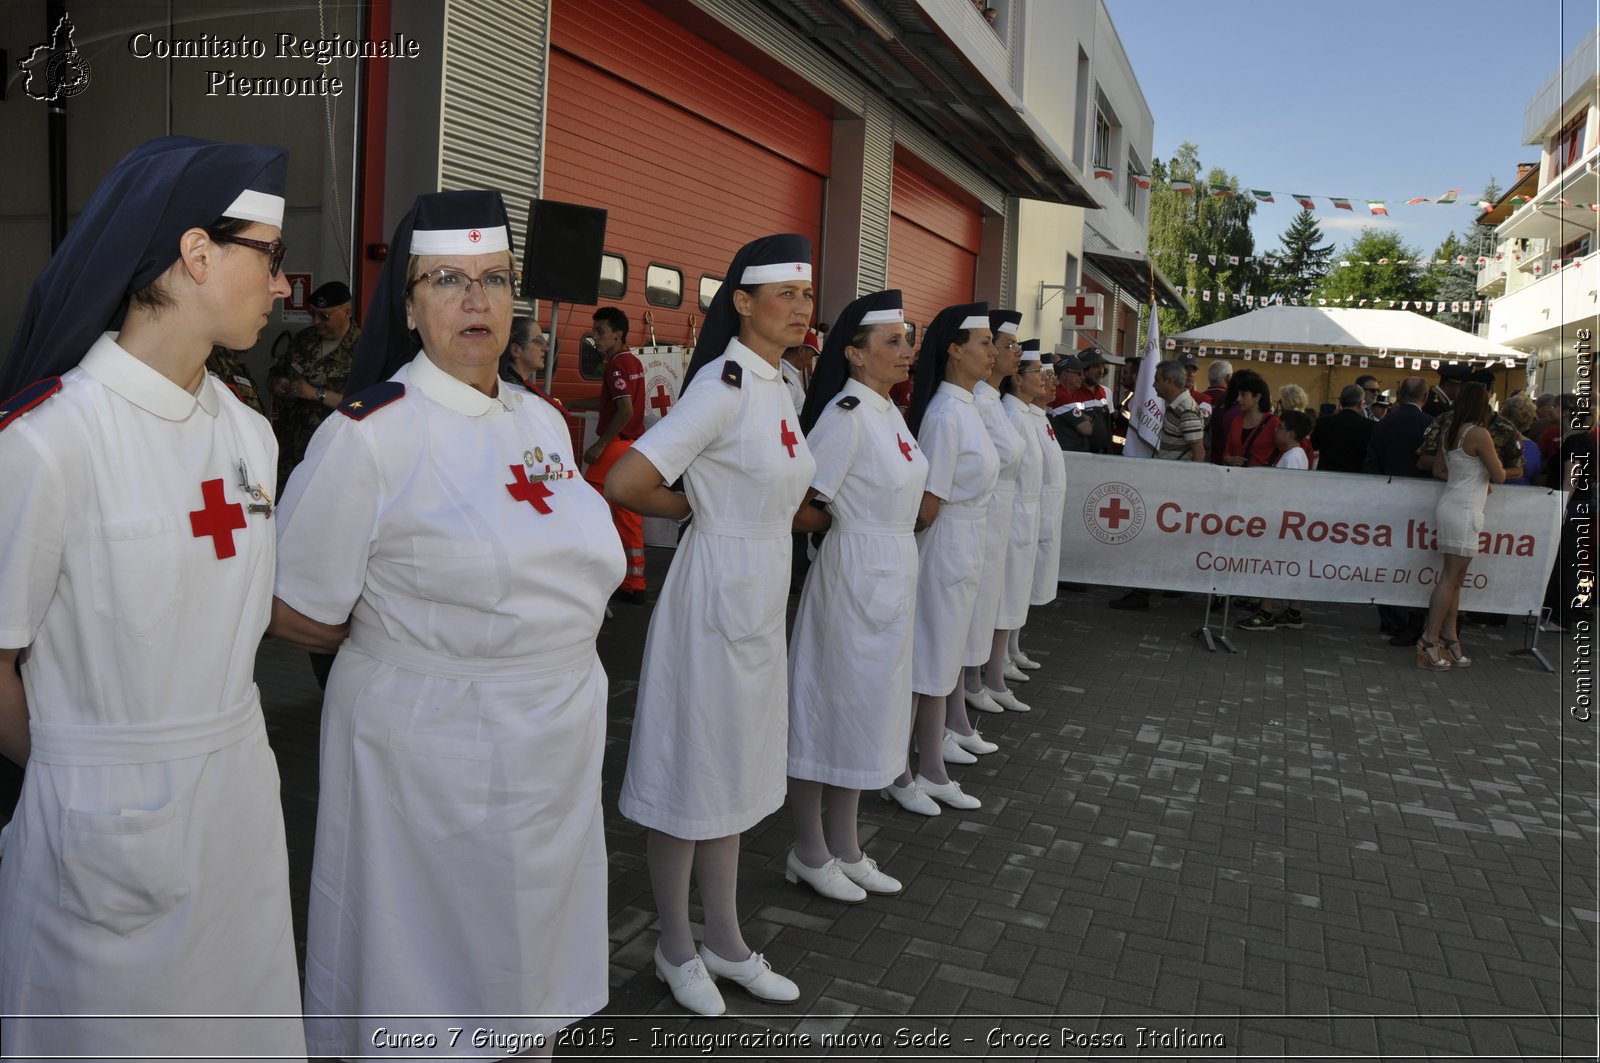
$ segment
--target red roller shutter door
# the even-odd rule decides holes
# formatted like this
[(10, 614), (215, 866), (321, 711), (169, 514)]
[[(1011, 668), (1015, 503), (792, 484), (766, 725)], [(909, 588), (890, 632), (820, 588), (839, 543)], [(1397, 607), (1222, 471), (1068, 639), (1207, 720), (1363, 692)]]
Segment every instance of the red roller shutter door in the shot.
[[(630, 342), (647, 343), (641, 316), (650, 309), (659, 341), (682, 344), (688, 338), (688, 315), (703, 319), (697, 299), (701, 275), (720, 276), (737, 249), (756, 235), (796, 231), (819, 243), (824, 181), (831, 153), (831, 119), (638, 0), (557, 0), (553, 10), (543, 190), (548, 199), (591, 204), (608, 210), (607, 250), (628, 261), (627, 294), (617, 301), (634, 322)], [(645, 302), (645, 271), (651, 262), (683, 270), (684, 300), (675, 310)], [(572, 353), (589, 325), (588, 308), (578, 308), (561, 330), (562, 349)], [(562, 358), (556, 379), (575, 394), (592, 393), (594, 382), (580, 382), (575, 357)]]
[(981, 243), (982, 219), (980, 202), (929, 178), (897, 157), (894, 166), (888, 271), (889, 287), (903, 289), (906, 318), (924, 327), (944, 306), (972, 301), (975, 284), (976, 262)]

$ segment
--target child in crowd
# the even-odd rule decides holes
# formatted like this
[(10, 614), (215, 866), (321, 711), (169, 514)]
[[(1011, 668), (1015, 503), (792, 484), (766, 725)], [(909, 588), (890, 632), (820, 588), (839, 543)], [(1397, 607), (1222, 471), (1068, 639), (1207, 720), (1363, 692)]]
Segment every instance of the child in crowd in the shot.
[[(1279, 452), (1274, 468), (1294, 470), (1309, 470), (1309, 465), (1301, 441), (1309, 435), (1313, 425), (1309, 415), (1300, 410), (1284, 410), (1280, 414), (1274, 439)], [(1278, 628), (1300, 629), (1304, 627), (1300, 601), (1291, 601), (1283, 612), (1274, 615), (1275, 600), (1263, 597), (1256, 614), (1236, 624), (1239, 629), (1253, 631), (1272, 630)]]

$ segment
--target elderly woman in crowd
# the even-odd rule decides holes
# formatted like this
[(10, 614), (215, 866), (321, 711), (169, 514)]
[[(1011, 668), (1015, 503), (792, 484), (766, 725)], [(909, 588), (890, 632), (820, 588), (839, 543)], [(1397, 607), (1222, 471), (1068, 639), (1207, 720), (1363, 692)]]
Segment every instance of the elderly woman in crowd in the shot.
[[(1004, 670), (1008, 633), (998, 625), (1006, 583), (1006, 572), (1011, 553), (1021, 551), (1014, 541), (1015, 501), (1026, 442), (1004, 410), (1000, 385), (1017, 371), (1022, 350), (1016, 334), (1021, 312), (1001, 309), (990, 313), (996, 360), (987, 378), (974, 385), (973, 398), (1000, 460), (999, 477), (988, 507), (982, 551), (984, 563), (966, 647), (963, 700), (947, 706), (948, 724), (959, 740), (973, 730), (966, 711), (967, 707), (990, 713), (1031, 710), (1007, 688)], [(1026, 603), (1014, 600), (1008, 603), (1025, 611)], [(954, 762), (966, 762), (958, 753)], [(1018, 557), (1019, 574), (1024, 561)]]
[(930, 816), (940, 814), (939, 802), (958, 809), (976, 809), (981, 803), (948, 777), (944, 761), (956, 751), (985, 754), (998, 748), (975, 731), (959, 737), (947, 729), (947, 701), (956, 696), (984, 564), (984, 528), (999, 472), (999, 458), (982, 417), (974, 405), (973, 389), (990, 374), (995, 358), (987, 303), (945, 307), (924, 330), (915, 373), (916, 386), (908, 422), (930, 465), (919, 514), (918, 573), (912, 664), (915, 744), (919, 769), (914, 776), (909, 768), (882, 792), (909, 810)]
[[(1278, 400), (1278, 409), (1281, 431), (1281, 415), (1286, 412), (1297, 411), (1303, 412), (1314, 423), (1309, 410), (1309, 398), (1304, 388), (1296, 384), (1286, 384), (1279, 389)], [(1316, 456), (1309, 437), (1309, 433), (1304, 433), (1295, 445), (1305, 454), (1307, 469), (1312, 464)], [(1275, 460), (1274, 465), (1280, 464)]]
[[(7, 1058), (304, 1058), (278, 772), (251, 676), (270, 609), (274, 550), (271, 517), (278, 449), (269, 425), (204, 370), (213, 346), (248, 350), (289, 288), (281, 269), (286, 155), (279, 149), (166, 136), (135, 149), (100, 184), (34, 286), (0, 381), (0, 395), (37, 380), (0, 407), (0, 741), (0, 753), (28, 767), (0, 867), (0, 1033)], [(184, 1021), (131, 1019), (138, 1016), (196, 1015)]]
[[(646, 516), (693, 519), (670, 568), (648, 629), (629, 758), (620, 801), (621, 813), (649, 830), (648, 861), (661, 927), (653, 964), (681, 1006), (700, 1015), (719, 1015), (726, 1007), (712, 976), (728, 978), (761, 1000), (792, 1003), (800, 991), (746, 944), (739, 925), (737, 899), (740, 834), (780, 807), (785, 795), (788, 706), (785, 619), (793, 531), (825, 531), (829, 519), (819, 508), (800, 505), (817, 472), (778, 366), (784, 351), (804, 340), (812, 316), (811, 245), (802, 235), (784, 234), (757, 239), (736, 254), (710, 308), (678, 402), (613, 466), (604, 485), (610, 502)], [(688, 912), (691, 878), (699, 889), (705, 913), (705, 939), (696, 953)], [(682, 477), (685, 494), (667, 486)]]
[(548, 350), (548, 340), (535, 319), (529, 316), (518, 315), (512, 318), (508, 348), (501, 358), (499, 376), (503, 379), (527, 388), (546, 398), (540, 377), (545, 372)]
[[(319, 429), (284, 496), (273, 631), (310, 649), (339, 650), (325, 698), (319, 811), (311, 886), (305, 987), (308, 1039), (316, 1056), (405, 1053), (418, 1036), (520, 1015), (519, 1036), (549, 1035), (607, 1003), (607, 866), (599, 795), (608, 683), (594, 647), (608, 595), (621, 581), (625, 558), (602, 498), (570, 474), (570, 436), (562, 417), (546, 402), (496, 377), (511, 326), (517, 280), (504, 208), (498, 192), (460, 191), (421, 195), (399, 226), (354, 359), (351, 398)], [(438, 1053), (474, 1051), (466, 1039)]]
[(1538, 442), (1530, 436), (1537, 416), (1534, 402), (1525, 395), (1519, 394), (1508, 399), (1501, 408), (1500, 414), (1516, 428), (1523, 457), (1523, 467), (1520, 475), (1506, 482), (1513, 484), (1530, 485), (1537, 483), (1544, 463)]
[(903, 767), (912, 711), (911, 658), (918, 555), (914, 533), (929, 465), (889, 395), (890, 388), (906, 378), (912, 356), (903, 320), (899, 290), (869, 294), (851, 303), (833, 325), (812, 378), (800, 420), (818, 467), (806, 500), (825, 501), (833, 520), (802, 590), (790, 652), (789, 797), (797, 839), (787, 859), (786, 877), (805, 882), (825, 897), (855, 904), (871, 893), (898, 894), (902, 883), (882, 872), (861, 850), (857, 833), (859, 792), (888, 786)]

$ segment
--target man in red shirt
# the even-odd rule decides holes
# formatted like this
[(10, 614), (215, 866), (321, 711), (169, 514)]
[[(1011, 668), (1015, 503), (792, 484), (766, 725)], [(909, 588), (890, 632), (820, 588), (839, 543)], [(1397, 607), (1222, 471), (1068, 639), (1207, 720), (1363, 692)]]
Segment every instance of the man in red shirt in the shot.
[(1064, 450), (1109, 453), (1111, 446), (1112, 410), (1104, 387), (1100, 383), (1109, 360), (1098, 348), (1090, 347), (1074, 351), (1070, 344), (1056, 346), (1056, 353), (1066, 356), (1057, 371), (1058, 384), (1051, 413), (1056, 419), (1058, 439)]
[[(627, 346), (628, 318), (618, 307), (602, 307), (593, 314), (593, 343), (605, 361), (599, 405), (596, 440), (584, 453), (585, 479), (603, 493), (605, 475), (643, 431), (644, 395), (644, 374), (642, 364)], [(616, 597), (635, 604), (643, 602), (646, 583), (642, 517), (628, 510), (611, 505), (612, 517), (626, 552), (628, 569)]]

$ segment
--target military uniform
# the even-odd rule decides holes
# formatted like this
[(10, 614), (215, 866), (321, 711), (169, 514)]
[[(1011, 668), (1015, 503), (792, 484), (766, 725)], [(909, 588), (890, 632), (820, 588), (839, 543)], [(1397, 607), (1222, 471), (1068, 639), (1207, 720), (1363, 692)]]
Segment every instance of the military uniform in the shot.
[[(270, 374), (273, 379), (303, 379), (314, 388), (321, 388), (343, 394), (349, 374), (355, 347), (361, 330), (353, 321), (338, 345), (326, 354), (322, 353), (322, 339), (314, 326), (296, 333), (286, 354), (274, 364)], [(289, 474), (300, 461), (312, 436), (333, 409), (313, 400), (277, 397), (275, 402), (274, 425), (280, 445), (278, 482), (287, 483)]]
[(206, 370), (216, 377), (244, 403), (258, 414), (266, 414), (257, 386), (240, 353), (219, 346), (214, 348), (206, 363)]
[[(1524, 463), (1519, 433), (1513, 425), (1498, 413), (1493, 413), (1490, 418), (1487, 427), (1494, 442), (1498, 457), (1505, 468), (1519, 467)], [(1418, 451), (1419, 455), (1436, 453), (1444, 436), (1453, 421), (1453, 410), (1446, 410), (1432, 422), (1425, 432)]]

